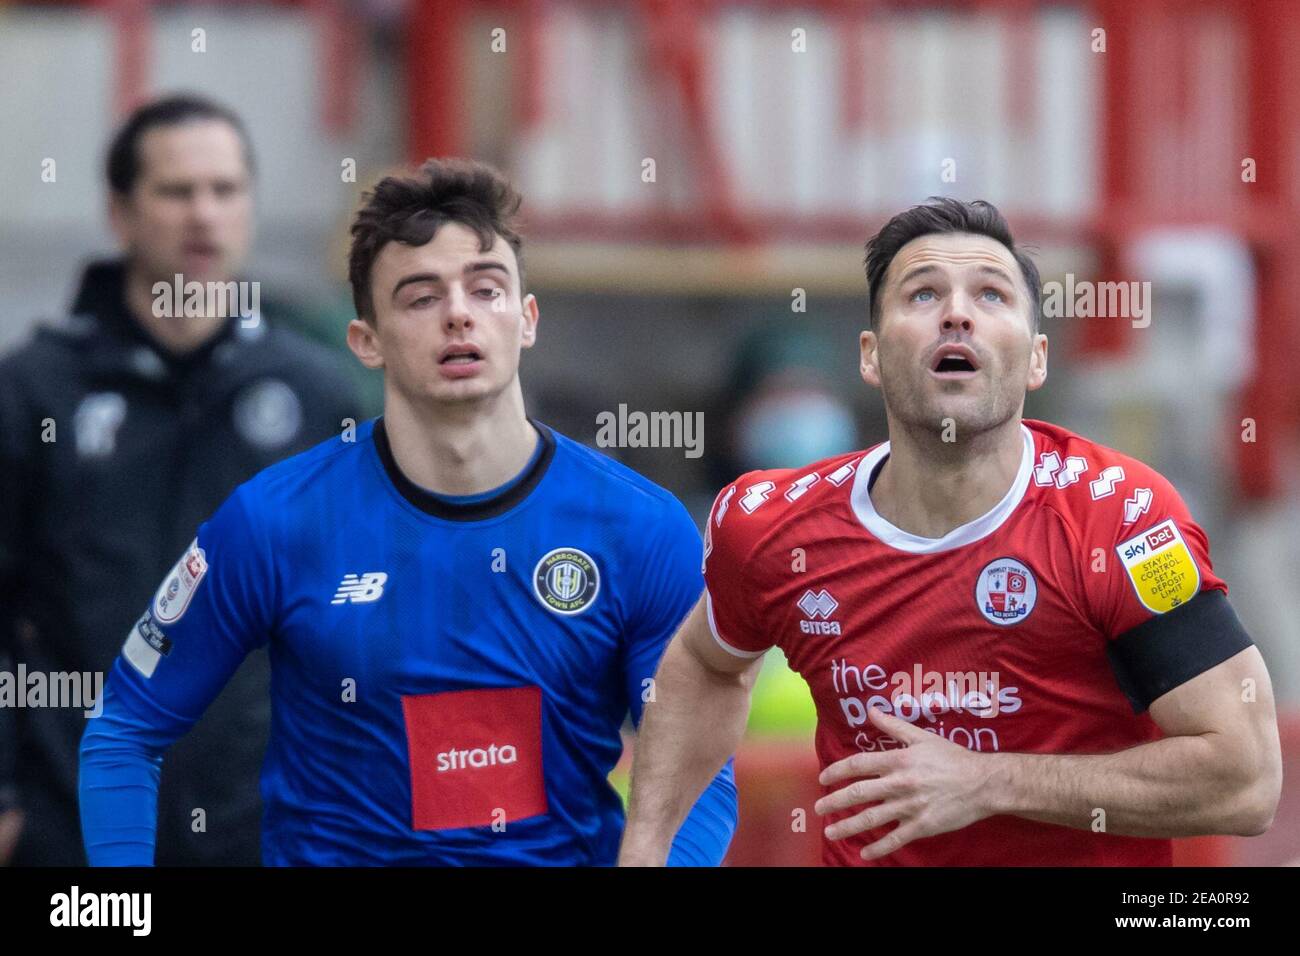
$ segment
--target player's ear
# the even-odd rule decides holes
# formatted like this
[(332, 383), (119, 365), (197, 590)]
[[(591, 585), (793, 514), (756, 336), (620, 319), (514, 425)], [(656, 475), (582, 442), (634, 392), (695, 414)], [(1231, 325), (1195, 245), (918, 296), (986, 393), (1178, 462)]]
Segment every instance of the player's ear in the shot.
[(1027, 390), (1031, 391), (1039, 388), (1044, 384), (1047, 374), (1048, 339), (1045, 334), (1039, 333), (1035, 335), (1032, 347), (1028, 372)]
[(865, 330), (860, 333), (860, 373), (864, 381), (868, 384), (878, 388), (881, 386), (877, 358), (878, 339), (872, 330)]
[(384, 367), (384, 360), (379, 344), (375, 327), (371, 322), (353, 318), (349, 323), (347, 330), (347, 345), (365, 367), (375, 369)]
[(530, 348), (535, 342), (540, 314), (536, 297), (530, 293), (524, 297), (521, 310), (523, 319), (522, 340), (522, 348)]

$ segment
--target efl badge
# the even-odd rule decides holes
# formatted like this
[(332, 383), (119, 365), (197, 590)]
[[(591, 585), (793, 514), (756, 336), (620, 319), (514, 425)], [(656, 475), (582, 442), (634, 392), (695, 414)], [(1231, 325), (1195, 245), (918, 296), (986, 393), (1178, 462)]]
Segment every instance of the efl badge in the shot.
[(1193, 557), (1173, 519), (1168, 520), (1118, 545), (1117, 550), (1140, 601), (1146, 608), (1155, 613), (1165, 613), (1180, 605), (1198, 593), (1200, 586), (1199, 570)]
[(985, 566), (978, 576), (976, 590), (977, 604), (982, 614), (991, 622), (1003, 626), (1016, 624), (1023, 620), (1031, 613), (1036, 601), (1036, 583), (1033, 575), (1024, 563), (1012, 558), (1000, 558)]
[(159, 624), (168, 625), (178, 621), (188, 606), (198, 585), (207, 571), (207, 567), (204, 550), (198, 547), (195, 539), (172, 571), (167, 575), (155, 596), (153, 607), (153, 616)]
[(535, 568), (533, 578), (534, 591), (541, 602), (548, 608), (556, 613), (568, 615), (577, 614), (585, 610), (596, 598), (600, 585), (599, 571), (593, 559), (583, 551), (573, 548), (558, 548), (544, 555)]

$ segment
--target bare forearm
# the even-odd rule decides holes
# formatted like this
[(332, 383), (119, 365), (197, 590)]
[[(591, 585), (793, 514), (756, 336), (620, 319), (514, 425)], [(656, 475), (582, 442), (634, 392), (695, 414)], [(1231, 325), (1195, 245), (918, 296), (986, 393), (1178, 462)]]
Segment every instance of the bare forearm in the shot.
[(1039, 821), (1130, 836), (1167, 837), (1225, 833), (1249, 835), (1266, 830), (1276, 804), (1271, 774), (1264, 770), (1255, 771), (1216, 734), (1169, 737), (1116, 753), (1103, 755), (990, 754), (989, 785), (986, 791), (990, 814), (1011, 814)]
[(647, 702), (635, 745), (629, 810), (619, 862), (623, 865), (664, 865), (675, 834), (700, 794), (734, 752), (745, 730), (752, 682), (745, 674), (720, 674), (706, 668), (676, 640), (667, 649), (656, 676), (653, 701)]

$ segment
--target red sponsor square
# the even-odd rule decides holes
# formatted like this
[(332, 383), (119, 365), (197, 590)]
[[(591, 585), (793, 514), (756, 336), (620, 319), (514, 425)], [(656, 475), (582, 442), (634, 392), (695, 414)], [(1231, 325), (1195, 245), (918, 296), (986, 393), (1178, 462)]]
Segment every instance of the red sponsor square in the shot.
[(407, 733), (412, 789), (412, 827), (417, 830), (437, 830), (491, 825), (495, 822), (509, 823), (548, 812), (542, 761), (541, 689), (534, 687), (479, 689), (420, 695), (403, 695), (402, 703)]

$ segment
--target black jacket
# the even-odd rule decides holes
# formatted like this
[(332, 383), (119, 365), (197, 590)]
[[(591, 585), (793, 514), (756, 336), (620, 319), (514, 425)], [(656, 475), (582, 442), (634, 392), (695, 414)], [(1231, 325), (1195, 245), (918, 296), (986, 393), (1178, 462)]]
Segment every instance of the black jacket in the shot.
[[(250, 328), (236, 318), (196, 353), (177, 361), (159, 348), (126, 311), (121, 265), (101, 262), (87, 269), (70, 318), (58, 326), (40, 326), (27, 343), (0, 360), (0, 647), (28, 672), (99, 672), (106, 679), (127, 633), (200, 526), (240, 482), (273, 463), (336, 434), (359, 410), (338, 356), (263, 319)], [(156, 861), (161, 864), (258, 864), (261, 806), (257, 781), (269, 724), (269, 667), (264, 651), (249, 658), (194, 728), (169, 750), (162, 764)], [(77, 801), (78, 748), (85, 722), (81, 709), (45, 707), (0, 711), (0, 775), (10, 763), (26, 824), (13, 862), (17, 865), (84, 865)]]

